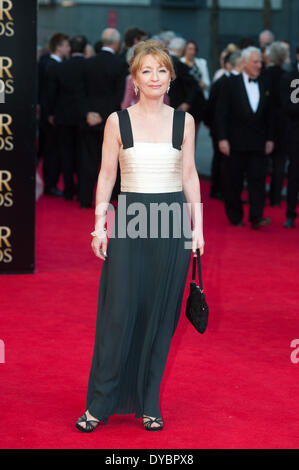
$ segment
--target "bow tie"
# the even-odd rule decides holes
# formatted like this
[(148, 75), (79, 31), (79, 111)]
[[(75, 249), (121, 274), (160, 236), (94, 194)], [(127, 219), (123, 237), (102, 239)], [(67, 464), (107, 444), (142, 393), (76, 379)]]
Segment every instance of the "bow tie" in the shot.
[(252, 82), (253, 82), (257, 83), (258, 81), (258, 79), (257, 78), (253, 79), (255, 78), (249, 78), (249, 83)]

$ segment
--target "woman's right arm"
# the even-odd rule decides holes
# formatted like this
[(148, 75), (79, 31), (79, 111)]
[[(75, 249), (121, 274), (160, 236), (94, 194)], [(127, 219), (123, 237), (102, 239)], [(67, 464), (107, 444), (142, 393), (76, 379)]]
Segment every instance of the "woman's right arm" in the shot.
[(91, 245), (96, 256), (104, 260), (106, 259), (107, 241), (107, 236), (104, 230), (107, 212), (113, 188), (116, 180), (118, 164), (119, 151), (121, 144), (118, 116), (116, 112), (113, 112), (108, 118), (105, 125), (104, 134), (104, 138), (102, 148), (102, 157), (101, 166), (98, 177), (96, 192), (95, 223), (95, 230), (99, 235), (94, 236)]

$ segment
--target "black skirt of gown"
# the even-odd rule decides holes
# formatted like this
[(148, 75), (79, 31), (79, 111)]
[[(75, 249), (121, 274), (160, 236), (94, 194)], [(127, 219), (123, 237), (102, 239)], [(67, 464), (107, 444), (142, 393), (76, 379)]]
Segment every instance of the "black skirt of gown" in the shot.
[[(148, 207), (151, 202), (171, 204), (177, 202), (181, 211), (181, 221), (170, 215), (169, 222), (170, 234), (169, 238), (162, 238), (160, 218), (158, 238), (121, 238), (118, 234), (118, 206), (115, 212), (115, 237), (109, 239), (106, 259), (103, 263), (100, 278), (98, 297), (98, 305), (94, 349), (88, 384), (86, 407), (92, 415), (106, 423), (112, 414), (134, 414), (137, 419), (144, 414), (160, 418), (159, 396), (160, 386), (165, 368), (172, 338), (178, 323), (189, 266), (191, 249), (190, 244), (191, 230), (190, 225), (183, 227), (183, 210), (186, 211), (184, 191), (161, 193), (142, 193), (121, 191), (120, 195), (126, 195), (126, 204), (141, 202)], [(182, 233), (177, 238), (173, 222), (174, 218)], [(149, 210), (147, 210), (148, 226), (150, 226)], [(127, 216), (127, 222), (137, 215)], [(184, 243), (189, 241), (189, 249)]]

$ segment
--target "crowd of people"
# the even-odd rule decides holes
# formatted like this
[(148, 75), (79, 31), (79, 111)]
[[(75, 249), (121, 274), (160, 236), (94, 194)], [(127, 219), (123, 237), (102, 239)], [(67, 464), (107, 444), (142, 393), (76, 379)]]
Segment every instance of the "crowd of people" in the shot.
[[(246, 184), (248, 189), (249, 221), (252, 227), (256, 229), (271, 223), (270, 218), (263, 215), (267, 197), (266, 178), (270, 176), (269, 200), (272, 206), (281, 206), (282, 192), (287, 167), (287, 207), (284, 228), (294, 228), (299, 185), (299, 99), (291, 98), (294, 85), (299, 78), (299, 44), (296, 51), (296, 59), (292, 64), (289, 41), (275, 39), (271, 31), (260, 32), (258, 45), (252, 38), (242, 38), (238, 44), (230, 44), (220, 53), (220, 67), (210, 79), (207, 61), (199, 56), (197, 42), (180, 37), (172, 31), (164, 31), (150, 39), (160, 40), (168, 50), (173, 62), (176, 77), (165, 96), (165, 102), (174, 108), (186, 111), (194, 117), (197, 135), (201, 123), (209, 128), (214, 150), (211, 171), (211, 196), (224, 202), (226, 215), (233, 226), (244, 226), (242, 191)], [(85, 36), (78, 35), (71, 38), (61, 33), (56, 33), (50, 38), (48, 50), (39, 57), (39, 129), (38, 161), (43, 158), (44, 194), (63, 197), (67, 200), (77, 199), (81, 208), (92, 208), (95, 186), (101, 161), (101, 150), (106, 120), (112, 112), (126, 108), (137, 102), (139, 97), (130, 75), (129, 62), (137, 43), (148, 39), (147, 33), (138, 28), (131, 28), (125, 32), (123, 46), (120, 33), (116, 29), (108, 28), (102, 32), (100, 40), (92, 47)], [(110, 200), (116, 200), (120, 189), (120, 168)], [(61, 172), (63, 176), (64, 190), (60, 191), (57, 186)]]

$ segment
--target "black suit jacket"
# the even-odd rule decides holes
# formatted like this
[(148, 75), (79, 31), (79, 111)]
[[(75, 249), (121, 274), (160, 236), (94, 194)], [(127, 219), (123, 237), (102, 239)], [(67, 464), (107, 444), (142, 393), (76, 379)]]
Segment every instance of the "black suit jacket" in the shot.
[(285, 72), (280, 66), (275, 65), (271, 66), (265, 67), (262, 77), (266, 87), (270, 92), (272, 99), (272, 105), (274, 125), (274, 138), (277, 145), (284, 145), (286, 136), (286, 119), (282, 107), (282, 103), (280, 90), (281, 86), (281, 80)]
[(170, 106), (176, 109), (180, 104), (185, 103), (191, 105), (195, 97), (198, 90), (198, 85), (194, 78), (190, 75), (188, 67), (184, 63), (180, 61), (178, 57), (171, 55), (176, 76), (176, 78), (170, 85), (170, 89), (168, 94), (170, 101)]
[(216, 108), (216, 129), (218, 141), (226, 138), (230, 143), (232, 150), (239, 151), (255, 151), (264, 152), (266, 141), (274, 139), (273, 121), (273, 117), (270, 92), (266, 87), (260, 78), (258, 81), (260, 92), (260, 98), (258, 108), (256, 113), (253, 112), (248, 98), (242, 73), (239, 75), (231, 75), (221, 89), (220, 96)]
[(216, 133), (215, 124), (216, 112), (216, 108), (219, 97), (221, 92), (221, 88), (225, 85), (225, 83), (228, 78), (227, 74), (224, 74), (212, 84), (210, 91), (209, 97), (204, 113), (204, 124), (210, 128), (211, 137), (215, 137)]
[(47, 99), (48, 101), (47, 110), (49, 114), (54, 116), (55, 123), (59, 125), (68, 125), (66, 126), (79, 125), (84, 119), (83, 111), (85, 104), (85, 100), (83, 82), (83, 73), (85, 60), (83, 56), (78, 56), (74, 55), (68, 60), (61, 63), (57, 63), (48, 69), (47, 91)]
[(51, 102), (49, 96), (49, 84), (51, 80), (52, 73), (55, 68), (59, 63), (48, 54), (44, 54), (39, 60), (38, 69), (38, 99), (41, 109), (41, 121), (47, 121), (48, 116), (53, 114), (53, 107), (51, 106)]
[(42, 107), (44, 104), (44, 97), (45, 79), (45, 75), (48, 61), (50, 60), (50, 54), (48, 53), (44, 53), (46, 54), (41, 55), (38, 62), (38, 102)]
[[(86, 117), (87, 112), (98, 112), (105, 121), (112, 112), (121, 109), (121, 104), (124, 94), (127, 69), (125, 62), (115, 54), (108, 51), (100, 51), (97, 55), (85, 60), (83, 74), (83, 84), (84, 94), (81, 101), (83, 104), (83, 113)], [(92, 128), (96, 130), (98, 126)]]

